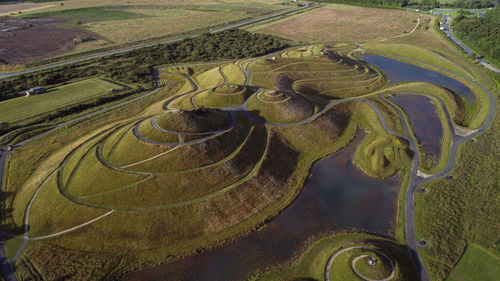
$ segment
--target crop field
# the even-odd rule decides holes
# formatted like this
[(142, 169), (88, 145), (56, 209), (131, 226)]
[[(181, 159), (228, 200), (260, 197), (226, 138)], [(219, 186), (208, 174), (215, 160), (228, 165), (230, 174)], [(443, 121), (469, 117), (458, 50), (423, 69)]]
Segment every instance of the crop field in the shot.
[[(49, 112), (72, 105), (107, 95), (111, 95), (121, 90), (126, 88), (126, 86), (98, 78), (97, 77), (47, 89), (47, 93), (26, 97), (25, 96), (1, 102), (0, 103), (0, 121), (5, 123), (18, 121), (43, 114)], [(111, 93), (111, 88), (116, 91)]]
[[(121, 276), (130, 270), (164, 262), (167, 255), (173, 259), (209, 248), (253, 230), (264, 221), (278, 213), (294, 199), (301, 187), (313, 162), (346, 146), (359, 128), (365, 131), (365, 136), (354, 155), (353, 163), (363, 172), (375, 178), (386, 178), (406, 173), (411, 166), (410, 141), (387, 129), (402, 132), (402, 121), (381, 96), (391, 91), (402, 92), (420, 89), (443, 99), (446, 106), (442, 108), (459, 118), (462, 107), (445, 89), (432, 84), (416, 83), (389, 85), (385, 76), (380, 70), (349, 55), (354, 49), (344, 45), (314, 45), (290, 49), (261, 58), (211, 64), (168, 66), (160, 70), (161, 85), (184, 83), (175, 92), (140, 113), (103, 126), (91, 127), (78, 139), (63, 145), (51, 154), (39, 157), (32, 173), (21, 180), (9, 180), (5, 190), (13, 194), (6, 203), (11, 211), (4, 219), (15, 233), (27, 222), (29, 226), (27, 246), (18, 238), (10, 240), (7, 244), (9, 258), (14, 258), (18, 276), (28, 279), (35, 275), (50, 279), (87, 274), (100, 278), (104, 276)], [(74, 102), (96, 98), (109, 93), (110, 87), (120, 91), (120, 86), (97, 77), (50, 89), (49, 93), (37, 96), (10, 100), (6, 110), (30, 106), (30, 114), (6, 114), (20, 119), (68, 105), (69, 100)], [(401, 247), (390, 242), (362, 241), (370, 250), (356, 249), (332, 263), (332, 272), (353, 275), (342, 263), (351, 263), (359, 256), (357, 270), (365, 275), (377, 278), (393, 273), (391, 261), (397, 264), (396, 276), (408, 275)], [(14, 175), (21, 173), (24, 158), (15, 152), (7, 168), (7, 174)], [(367, 266), (366, 250), (381, 263), (375, 267)], [(64, 270), (54, 271), (53, 267), (62, 262), (66, 265)], [(36, 110), (27, 102), (36, 99)], [(94, 243), (86, 243), (90, 237), (95, 237)], [(77, 258), (62, 261), (67, 255)], [(379, 250), (392, 257), (389, 261)], [(47, 138), (57, 138), (63, 131)]]
[[(137, 43), (146, 40), (157, 40), (161, 38), (179, 36), (187, 32), (209, 28), (258, 16), (282, 9), (289, 9), (297, 6), (289, 2), (277, 1), (264, 1), (260, 0), (250, 1), (229, 0), (225, 1), (198, 0), (186, 1), (125, 1), (112, 0), (104, 1), (82, 0), (63, 1), (61, 5), (52, 5), (42, 10), (30, 10), (15, 15), (31, 23), (21, 30), (13, 30), (9, 32), (16, 35), (16, 40), (28, 38), (35, 42), (30, 43), (31, 48), (23, 52), (23, 56), (16, 60), (9, 54), (7, 62), (12, 64), (28, 62), (65, 53), (75, 53), (92, 50)], [(67, 33), (75, 35), (67, 43), (65, 40), (65, 48), (60, 48), (51, 52), (46, 50), (47, 46), (36, 42), (44, 39), (41, 35), (40, 39), (32, 40), (40, 31), (32, 33), (42, 25), (33, 19), (43, 18), (48, 21), (54, 21), (50, 28), (68, 29)], [(29, 42), (20, 42), (6, 49), (13, 52)], [(28, 56), (35, 49), (41, 49), (36, 55)], [(14, 28), (19, 25), (11, 24), (6, 28)], [(39, 52), (45, 49), (45, 54)], [(51, 37), (65, 37), (60, 35)], [(79, 37), (78, 32), (83, 33)]]
[(28, 3), (18, 3), (14, 4), (8, 4), (0, 5), (0, 16), (5, 16), (15, 14), (20, 12), (18, 11), (25, 12), (34, 11), (56, 6), (57, 5), (50, 4), (46, 5), (42, 4)]
[(339, 42), (348, 43), (373, 41), (379, 39), (410, 32), (416, 23), (416, 19), (415, 15), (399, 10), (387, 10), (332, 4), (274, 23), (267, 24), (261, 27), (252, 28), (253, 31), (272, 34), (297, 41), (306, 42)]

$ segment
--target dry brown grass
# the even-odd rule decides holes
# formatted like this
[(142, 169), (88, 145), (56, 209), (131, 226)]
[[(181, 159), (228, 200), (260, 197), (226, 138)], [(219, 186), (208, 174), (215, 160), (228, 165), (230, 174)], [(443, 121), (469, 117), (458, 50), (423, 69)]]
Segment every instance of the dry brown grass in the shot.
[(43, 5), (31, 3), (15, 3), (17, 4), (0, 5), (0, 16), (10, 15), (12, 13), (17, 13), (20, 11), (24, 12), (29, 11), (33, 11), (51, 7), (56, 5)]
[(415, 16), (404, 11), (371, 8), (353, 7), (342, 5), (329, 5), (295, 17), (264, 28), (258, 32), (269, 33), (298, 41), (317, 42), (364, 42), (383, 38), (409, 32), (415, 25)]

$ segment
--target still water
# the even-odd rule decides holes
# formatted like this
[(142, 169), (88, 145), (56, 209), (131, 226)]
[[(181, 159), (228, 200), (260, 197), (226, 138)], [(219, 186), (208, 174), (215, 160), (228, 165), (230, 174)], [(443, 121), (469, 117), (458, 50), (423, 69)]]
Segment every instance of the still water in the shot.
[(476, 100), (475, 96), (467, 86), (454, 79), (437, 72), (423, 68), (407, 63), (385, 57), (369, 54), (364, 54), (360, 56), (360, 58), (370, 64), (374, 65), (385, 73), (391, 83), (395, 83), (409, 81), (420, 81), (432, 83), (450, 89), (464, 98), (468, 102), (472, 103)]
[(239, 240), (203, 253), (136, 272), (129, 276), (131, 280), (236, 280), (243, 279), (247, 274), (260, 268), (264, 268), (272, 264), (278, 264), (290, 259), (309, 237), (325, 232), (352, 229), (361, 229), (388, 235), (392, 235), (398, 193), (400, 188), (400, 179), (395, 177), (387, 180), (379, 180), (368, 177), (351, 164), (352, 154), (363, 137), (360, 132), (353, 143), (335, 155), (315, 163), (311, 170), (312, 177), (305, 184), (301, 193), (294, 202), (260, 231), (254, 232)]
[(403, 109), (406, 113), (412, 126), (415, 136), (425, 152), (430, 155), (434, 159), (439, 159), (441, 148), (441, 140), (443, 136), (443, 130), (441, 121), (436, 111), (436, 107), (427, 96), (413, 95), (403, 94), (405, 95), (397, 95), (390, 98), (390, 99)]

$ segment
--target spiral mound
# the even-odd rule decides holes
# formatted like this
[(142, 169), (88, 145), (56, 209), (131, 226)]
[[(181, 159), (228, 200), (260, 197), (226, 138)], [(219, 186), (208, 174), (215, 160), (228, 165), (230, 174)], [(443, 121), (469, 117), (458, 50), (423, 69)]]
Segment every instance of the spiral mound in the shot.
[[(395, 276), (395, 265), (391, 258), (380, 250), (362, 246), (356, 246), (344, 249), (343, 249), (333, 254), (328, 261), (325, 273), (325, 281), (353, 279), (349, 277), (354, 275), (363, 280), (368, 281), (387, 281), (392, 280)], [(351, 273), (341, 269), (347, 266), (351, 268)]]
[(218, 109), (204, 108), (202, 107), (194, 110), (188, 110), (170, 111), (160, 115), (154, 122), (162, 129), (169, 131), (183, 133), (204, 133), (223, 129), (228, 127), (232, 121), (229, 113)]

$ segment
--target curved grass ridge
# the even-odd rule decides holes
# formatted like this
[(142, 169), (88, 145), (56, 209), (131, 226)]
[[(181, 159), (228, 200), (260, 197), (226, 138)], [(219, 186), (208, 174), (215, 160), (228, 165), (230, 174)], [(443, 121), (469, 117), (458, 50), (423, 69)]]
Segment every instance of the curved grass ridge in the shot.
[[(368, 132), (355, 155), (355, 164), (368, 174), (375, 177), (386, 177), (409, 170), (411, 160), (407, 139), (396, 132), (400, 122), (408, 122), (407, 118), (400, 119), (394, 112), (386, 111), (382, 115), (380, 105), (369, 100), (391, 104), (384, 96), (388, 94), (409, 94), (412, 83), (387, 86), (385, 76), (378, 69), (344, 56), (344, 49), (335, 50), (327, 49), (305, 50), (295, 54), (287, 53), (235, 63), (228, 63), (195, 76), (192, 71), (183, 71), (174, 78), (185, 77), (186, 85), (179, 93), (163, 102), (163, 112), (149, 112), (135, 119), (116, 126), (87, 140), (68, 154), (57, 169), (57, 180), (48, 182), (47, 188), (55, 189), (68, 201), (63, 204), (73, 204), (107, 212), (113, 216), (101, 214), (77, 227), (69, 227), (58, 232), (41, 233), (44, 229), (52, 230), (51, 226), (30, 230), (42, 239), (51, 239), (62, 246), (86, 231), (91, 231), (125, 213), (134, 218), (148, 213), (171, 222), (174, 217), (185, 218), (190, 227), (202, 227), (206, 222), (198, 221), (204, 212), (213, 212), (228, 224), (218, 232), (210, 233), (208, 241), (195, 243), (190, 240), (205, 234), (198, 232), (177, 241), (186, 248), (178, 249), (179, 253), (190, 253), (195, 249), (193, 245), (213, 245), (221, 237), (228, 239), (249, 231), (257, 224), (275, 215), (296, 196), (311, 164), (317, 159), (343, 147), (351, 141), (358, 127)], [(436, 103), (446, 133), (456, 126), (451, 120), (460, 115), (461, 107), (453, 97), (442, 88), (436, 86), (427, 88), (419, 94), (427, 96)], [(170, 126), (170, 118), (178, 113), (190, 114), (211, 103), (223, 115), (230, 117), (229, 125), (225, 122), (207, 122), (210, 127), (194, 126), (192, 121), (185, 121), (185, 127)], [(224, 216), (220, 203), (229, 201), (235, 206), (250, 207), (237, 217)], [(425, 172), (439, 172), (448, 161), (449, 149), (443, 144), (439, 164)], [(315, 126), (329, 121), (336, 130), (328, 137)], [(316, 138), (306, 140), (299, 135), (302, 128), (314, 129)], [(265, 194), (261, 202), (246, 202), (241, 200), (259, 193)], [(279, 170), (280, 166), (292, 168), (291, 174)], [(95, 177), (91, 183), (85, 183), (88, 173)], [(203, 121), (206, 115), (201, 114), (194, 119)], [(275, 162), (283, 156), (283, 164)], [(170, 243), (167, 249), (176, 249)], [(186, 228), (182, 234), (190, 233)], [(214, 183), (216, 177), (221, 181)], [(336, 113), (325, 119), (332, 112)]]

